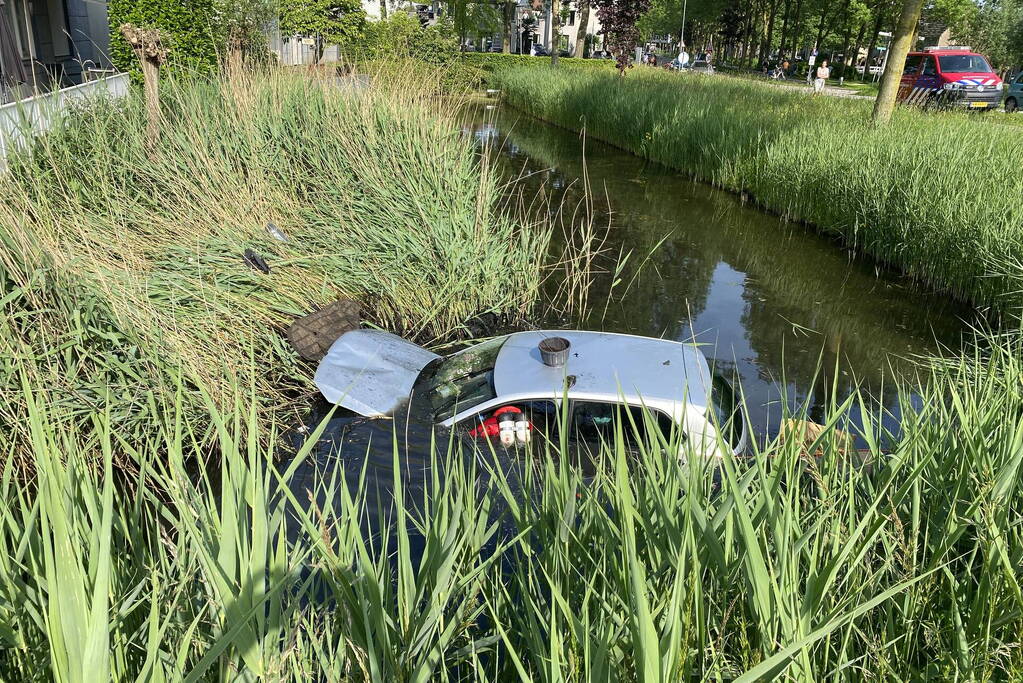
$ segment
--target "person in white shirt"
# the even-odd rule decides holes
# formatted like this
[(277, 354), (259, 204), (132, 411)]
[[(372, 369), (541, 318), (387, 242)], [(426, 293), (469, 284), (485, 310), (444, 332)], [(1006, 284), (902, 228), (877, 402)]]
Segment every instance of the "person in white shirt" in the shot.
[(830, 76), (830, 71), (827, 60), (823, 60), (820, 65), (816, 70), (814, 85), (814, 96), (823, 92), (826, 81)]

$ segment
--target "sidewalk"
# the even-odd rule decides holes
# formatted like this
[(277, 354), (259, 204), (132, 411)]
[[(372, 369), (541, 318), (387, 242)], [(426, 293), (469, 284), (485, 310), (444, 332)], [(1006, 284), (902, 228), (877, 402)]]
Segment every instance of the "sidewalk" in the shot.
[[(775, 80), (757, 76), (753, 74), (732, 73), (723, 71), (715, 71), (713, 75), (718, 75), (764, 83), (776, 87), (796, 91), (812, 92), (812, 86), (799, 79)], [(823, 91), (826, 95), (850, 99), (860, 99), (873, 100), (874, 96), (859, 94), (852, 90), (826, 85)]]

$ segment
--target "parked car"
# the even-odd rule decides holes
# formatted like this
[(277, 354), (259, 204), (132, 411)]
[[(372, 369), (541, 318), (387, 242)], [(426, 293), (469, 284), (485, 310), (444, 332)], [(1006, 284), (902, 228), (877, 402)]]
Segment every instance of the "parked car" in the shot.
[(994, 109), (1002, 105), (1003, 83), (984, 56), (974, 52), (968, 47), (932, 47), (920, 52), (912, 52), (907, 57), (897, 98), (904, 103), (925, 106), (961, 106), (978, 110)]
[(711, 63), (705, 60), (696, 60), (689, 65), (689, 70), (696, 72), (707, 73), (713, 73), (714, 69)]
[(1010, 113), (1017, 112), (1023, 103), (1023, 71), (1021, 71), (1009, 85), (1007, 95), (1005, 102), (1005, 112)]
[[(660, 430), (668, 443), (680, 443), (705, 456), (719, 455), (722, 442), (736, 454), (746, 446), (745, 420), (727, 381), (713, 374), (705, 357), (695, 345), (637, 336), (585, 331), (541, 331), (516, 333), (486, 341), (444, 358), (392, 334), (373, 330), (355, 330), (338, 337), (318, 366), (314, 380), (326, 400), (368, 417), (391, 415), (404, 405), (467, 438), (491, 435), (502, 414), (524, 415), (527, 432), (559, 443), (558, 430), (565, 425), (569, 442), (587, 445), (614, 438), (615, 416), (620, 416), (623, 423)], [(726, 438), (719, 440), (718, 426), (724, 430)]]

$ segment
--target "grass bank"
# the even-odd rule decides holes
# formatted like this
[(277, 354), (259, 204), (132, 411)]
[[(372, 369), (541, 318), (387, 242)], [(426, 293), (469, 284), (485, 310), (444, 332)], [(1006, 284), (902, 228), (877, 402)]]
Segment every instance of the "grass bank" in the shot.
[(1023, 190), (1016, 129), (967, 114), (931, 114), (900, 107), (891, 126), (878, 130), (868, 124), (871, 103), (808, 95), (742, 80), (633, 70), (622, 80), (611, 74), (548, 69), (541, 77), (535, 69), (498, 69), (493, 78), (510, 104), (546, 121), (574, 129), (728, 189), (746, 194), (759, 204), (790, 219), (808, 222), (852, 248), (897, 268), (935, 288), (980, 307), (1017, 311), (1023, 282), (1023, 225), (1018, 206)]
[[(856, 466), (829, 428), (809, 450), (821, 456), (807, 461), (792, 444), (720, 461), (718, 475), (678, 462), (678, 439), (644, 441), (639, 456), (625, 453), (620, 437), (605, 446), (594, 477), (584, 477), (559, 448), (523, 456), (518, 465), (463, 451), (441, 438), (427, 458), (405, 461), (400, 427), (391, 474), (340, 476), (340, 465), (307, 488), (289, 489), (295, 468), (269, 466), (277, 457), (250, 407), (253, 386), (230, 385), (231, 400), (219, 405), (204, 394), (198, 410), (183, 406), (184, 384), (153, 401), (160, 418), (152, 430), (130, 435), (112, 416), (120, 405), (114, 396), (78, 406), (91, 427), (69, 427), (68, 407), (43, 387), (29, 386), (5, 398), (25, 404), (26, 436), (0, 430), (0, 452), (26, 443), (38, 478), (31, 488), (21, 486), (11, 457), (0, 467), (0, 672), (5, 680), (282, 680), (375, 681), (696, 680), (1018, 680), (1022, 673), (1023, 598), (1018, 570), (1023, 562), (1023, 399), (1015, 389), (1023, 379), (1019, 341), (1004, 339), (991, 355), (957, 360), (937, 368), (915, 411), (906, 397), (902, 435), (888, 434), (869, 422), (863, 433), (872, 466)], [(211, 447), (223, 457), (195, 476), (187, 463), (202, 461)], [(841, 424), (850, 403), (831, 406), (828, 425)], [(133, 474), (113, 475), (117, 461), (134, 463)]]
[[(342, 296), (360, 300), (370, 321), (428, 343), (460, 336), (465, 321), (485, 311), (521, 317), (534, 305), (545, 275), (552, 226), (514, 217), (502, 209), (498, 182), (454, 121), (458, 100), (445, 99), (443, 116), (429, 89), (390, 79), (388, 88), (310, 79), (307, 75), (259, 72), (206, 81), (166, 82), (162, 89), (162, 122), (159, 140), (151, 150), (145, 140), (146, 118), (140, 92), (118, 103), (96, 103), (70, 115), (62, 126), (10, 161), (9, 173), (0, 180), (0, 354), (0, 391), (14, 392), (23, 380), (18, 373), (31, 364), (30, 384), (54, 388), (52, 399), (80, 407), (109, 395), (121, 399), (112, 416), (145, 427), (157, 418), (151, 401), (187, 377), (185, 403), (195, 406), (200, 388), (218, 398), (232, 379), (251, 377), (256, 394), (281, 413), (310, 386), (310, 371), (283, 340), (282, 332), (294, 319)], [(272, 270), (264, 275), (244, 263), (246, 248), (262, 253)], [(23, 429), (14, 401), (7, 401), (3, 427)], [(272, 221), (288, 240), (275, 239), (266, 229)]]

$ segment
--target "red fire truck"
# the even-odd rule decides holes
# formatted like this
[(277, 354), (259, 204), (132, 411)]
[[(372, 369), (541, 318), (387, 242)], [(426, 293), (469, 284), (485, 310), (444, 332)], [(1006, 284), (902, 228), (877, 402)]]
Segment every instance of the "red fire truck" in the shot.
[(993, 70), (986, 57), (974, 52), (968, 47), (930, 47), (921, 52), (913, 52), (908, 55), (901, 82), (898, 99), (905, 103), (928, 107), (948, 107), (955, 106), (984, 110), (1000, 107), (1003, 95), (1002, 81)]

